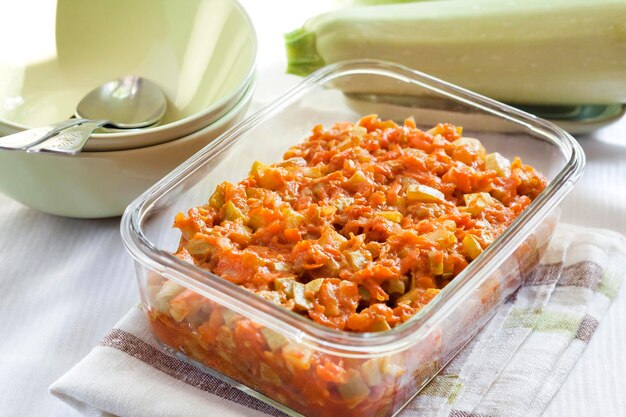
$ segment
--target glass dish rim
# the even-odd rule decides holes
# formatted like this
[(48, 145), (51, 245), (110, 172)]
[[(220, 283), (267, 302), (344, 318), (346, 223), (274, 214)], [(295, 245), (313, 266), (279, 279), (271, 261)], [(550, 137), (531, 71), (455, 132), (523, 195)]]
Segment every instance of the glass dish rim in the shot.
[[(447, 312), (477, 286), (470, 283), (477, 284), (488, 277), (532, 232), (547, 215), (565, 196), (582, 175), (585, 163), (584, 151), (573, 137), (554, 124), (522, 111), (405, 66), (378, 60), (351, 60), (329, 65), (316, 71), (268, 105), (248, 117), (221, 135), (137, 198), (127, 207), (120, 224), (122, 240), (130, 255), (143, 266), (204, 296), (213, 299), (218, 296), (221, 304), (274, 330), (303, 342), (312, 343), (317, 349), (359, 356), (401, 350), (411, 345), (448, 316)], [(141, 228), (142, 215), (162, 196), (210, 160), (237, 142), (242, 135), (259, 124), (267, 120), (312, 89), (339, 77), (351, 74), (374, 74), (390, 76), (416, 84), (470, 106), (522, 125), (543, 135), (545, 140), (558, 147), (567, 160), (566, 164), (545, 189), (499, 237), (432, 301), (407, 322), (388, 331), (372, 333), (356, 333), (331, 329), (265, 300), (232, 283), (196, 266), (182, 261), (152, 244)]]

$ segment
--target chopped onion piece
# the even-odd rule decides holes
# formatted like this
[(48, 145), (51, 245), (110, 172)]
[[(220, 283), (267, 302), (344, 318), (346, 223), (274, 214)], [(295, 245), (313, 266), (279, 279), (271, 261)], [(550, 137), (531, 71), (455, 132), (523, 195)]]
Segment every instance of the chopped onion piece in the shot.
[(485, 162), (485, 169), (496, 171), (497, 175), (503, 177), (509, 177), (511, 174), (510, 161), (497, 152), (486, 155)]
[(467, 234), (463, 239), (462, 243), (463, 245), (464, 251), (472, 260), (479, 256), (483, 251), (482, 247), (477, 239), (471, 234)]
[(412, 184), (408, 186), (406, 196), (409, 201), (416, 201), (428, 203), (434, 203), (441, 202), (445, 201), (445, 197), (443, 193), (436, 189), (425, 185), (419, 184)]

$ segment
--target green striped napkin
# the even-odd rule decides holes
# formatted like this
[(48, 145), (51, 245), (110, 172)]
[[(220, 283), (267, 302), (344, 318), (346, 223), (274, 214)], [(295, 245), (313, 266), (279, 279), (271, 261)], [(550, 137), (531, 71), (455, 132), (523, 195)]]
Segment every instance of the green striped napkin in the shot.
[(426, 416), (457, 417), (493, 417), (540, 416), (566, 378), (591, 338), (600, 320), (617, 294), (626, 266), (626, 238), (616, 233), (565, 225), (559, 225), (547, 251), (541, 261), (519, 290), (502, 305), (494, 317), (464, 349), (401, 413), (402, 417)]

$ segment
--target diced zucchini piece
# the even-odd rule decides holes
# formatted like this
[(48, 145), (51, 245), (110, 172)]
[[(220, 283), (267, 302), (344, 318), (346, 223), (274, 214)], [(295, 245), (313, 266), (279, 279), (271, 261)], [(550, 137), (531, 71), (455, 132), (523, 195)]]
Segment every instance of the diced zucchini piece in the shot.
[(453, 220), (448, 219), (441, 222), (441, 226), (447, 230), (454, 232), (457, 229), (456, 222)]
[(444, 270), (443, 254), (440, 252), (429, 252), (429, 260), (430, 270), (431, 274), (435, 276), (443, 274)]
[(195, 234), (200, 231), (200, 228), (196, 221), (194, 221), (193, 217), (186, 217), (183, 213), (179, 213), (175, 216), (174, 225), (172, 225), (180, 230), (184, 239), (188, 240), (192, 239)]
[(360, 296), (363, 301), (370, 301), (371, 297), (370, 293), (368, 292), (366, 288), (360, 285), (358, 287), (358, 291)]
[(323, 246), (328, 246), (336, 248), (339, 248), (343, 243), (348, 242), (346, 238), (331, 227), (323, 228), (322, 234), (319, 240), (319, 244)]
[(354, 202), (354, 198), (350, 197), (341, 197), (330, 201), (330, 204), (337, 208), (340, 211), (342, 211), (347, 207), (353, 204)]
[(471, 258), (472, 260), (479, 256), (482, 253), (483, 249), (478, 240), (471, 234), (467, 234), (462, 241), (463, 247), (465, 254)]
[(363, 138), (366, 133), (367, 135), (367, 130), (365, 127), (361, 126), (355, 126), (351, 133), (358, 138), (361, 139)]
[(403, 304), (409, 304), (413, 302), (419, 295), (419, 291), (421, 290), (417, 288), (414, 288), (398, 298), (396, 302), (398, 305)]
[(347, 149), (353, 146), (357, 144), (355, 142), (354, 145), (351, 137), (347, 137), (347, 138), (337, 144), (336, 147), (339, 151), (342, 151)]
[(342, 265), (333, 258), (329, 258), (325, 266), (328, 271), (330, 276), (335, 276), (342, 269)]
[(317, 278), (305, 284), (305, 294), (313, 293), (313, 294), (318, 292), (322, 285), (324, 281), (324, 278)]
[(382, 362), (380, 358), (373, 358), (364, 362), (361, 366), (361, 372), (363, 376), (365, 381), (369, 387), (374, 387), (382, 383), (383, 381), (381, 373), (381, 368)]
[(207, 235), (196, 233), (192, 239), (188, 241), (185, 247), (188, 253), (193, 256), (204, 256), (213, 252), (214, 246), (207, 241)]
[(415, 201), (427, 203), (437, 203), (445, 201), (445, 197), (443, 193), (436, 189), (422, 184), (410, 184), (407, 188), (406, 196), (409, 201)]
[(402, 220), (403, 216), (400, 212), (396, 211), (382, 211), (377, 214), (384, 218), (395, 223), (400, 223)]
[(218, 330), (216, 337), (216, 341), (218, 345), (220, 345), (222, 349), (218, 349), (218, 351), (224, 349), (233, 351), (236, 347), (236, 343), (232, 332), (229, 328), (225, 326), (221, 326)]
[(298, 212), (292, 209), (286, 208), (282, 210), (284, 221), (285, 228), (289, 229), (290, 228), (297, 228), (304, 220), (304, 216)]
[(261, 211), (254, 210), (250, 217), (249, 216), (248, 225), (251, 229), (255, 231), (262, 227), (266, 226), (266, 218)]
[(291, 278), (277, 278), (274, 282), (274, 286), (275, 290), (283, 293), (289, 298), (294, 298), (294, 292), (293, 290), (296, 283), (295, 279), (290, 277)]
[(402, 376), (406, 372), (404, 366), (396, 362), (398, 361), (392, 361), (389, 357), (385, 357), (382, 361), (381, 369), (384, 375), (389, 377), (396, 378)]
[(411, 185), (415, 185), (419, 184), (417, 180), (413, 178), (405, 176), (400, 176), (400, 181), (401, 185), (403, 188), (407, 188)]
[(246, 246), (249, 245), (252, 239), (252, 230), (248, 227), (240, 224), (236, 224), (233, 230), (228, 234), (228, 238), (232, 241), (240, 245)]
[(280, 305), (283, 303), (281, 302), (285, 300), (283, 297), (281, 300), (281, 295), (285, 296), (282, 293), (275, 291), (262, 290), (257, 292), (257, 296), (258, 295), (266, 300), (278, 305)]
[(511, 173), (510, 162), (507, 158), (503, 157), (500, 153), (495, 152), (486, 155), (485, 162), (485, 169), (496, 171), (497, 175), (503, 177), (509, 177)]
[(350, 135), (336, 145), (337, 148), (342, 151), (356, 145), (360, 144), (363, 140), (363, 136), (367, 133), (367, 129), (361, 126), (356, 126), (350, 133)]
[(369, 178), (359, 169), (357, 169), (353, 175), (352, 175), (348, 181), (348, 184), (355, 185), (356, 185), (369, 182)]
[(473, 215), (478, 215), (486, 208), (494, 205), (498, 202), (489, 193), (483, 192), (479, 192), (481, 193), (466, 194), (463, 196), (466, 206), (466, 211)]
[(265, 382), (268, 382), (274, 385), (281, 385), (282, 381), (278, 375), (270, 366), (263, 362), (260, 363), (259, 370), (261, 379)]
[(360, 250), (356, 250), (354, 251), (346, 251), (345, 253), (346, 259), (350, 265), (353, 269), (358, 270), (363, 269), (369, 260), (366, 255)]
[(224, 204), (225, 202), (225, 198), (224, 193), (222, 187), (218, 187), (212, 195), (209, 200), (209, 205), (214, 208), (219, 210)]
[(267, 170), (260, 183), (262, 187), (272, 190), (277, 190), (284, 184), (283, 173), (280, 169), (276, 168), (271, 168)]
[(281, 348), (289, 343), (289, 340), (283, 335), (273, 330), (266, 327), (264, 327), (260, 330), (263, 336), (271, 351), (274, 352)]
[(403, 294), (405, 291), (405, 284), (403, 280), (399, 279), (392, 279), (388, 281), (387, 282), (387, 286), (386, 291), (390, 294), (396, 293)]
[(280, 169), (275, 167), (269, 166), (259, 161), (255, 161), (252, 166), (251, 173), (261, 187), (272, 190), (276, 190), (281, 187), (284, 182), (282, 176)]
[(234, 221), (238, 219), (243, 220), (244, 224), (247, 223), (248, 219), (246, 215), (231, 201), (229, 201), (224, 204), (223, 209), (223, 215), (226, 220)]
[(167, 314), (169, 310), (169, 302), (171, 299), (186, 289), (182, 286), (170, 280), (167, 280), (160, 289), (156, 295), (154, 300), (152, 304), (158, 311)]
[(279, 261), (277, 261), (272, 264), (273, 269), (277, 272), (289, 272), (292, 270), (291, 269), (287, 263)]
[(337, 208), (331, 205), (327, 206), (321, 206), (320, 211), (320, 216), (323, 217), (328, 217), (332, 216), (337, 212)]
[(481, 142), (477, 139), (469, 137), (461, 137), (452, 143), (454, 149), (453, 150), (452, 157), (456, 160), (460, 161), (470, 166), (476, 159), (485, 159), (485, 150)]
[(258, 180), (261, 175), (263, 175), (263, 174), (268, 167), (268, 165), (267, 165), (262, 162), (258, 161), (254, 161), (252, 165), (250, 173)]
[(345, 384), (338, 384), (337, 388), (342, 398), (352, 404), (356, 404), (366, 398), (370, 392), (369, 388), (360, 372), (353, 369), (348, 369), (348, 378)]
[(478, 139), (469, 137), (462, 137), (457, 139), (452, 143), (455, 148), (463, 147), (470, 149), (477, 152), (484, 148), (482, 144)]
[(301, 170), (306, 178), (319, 178), (323, 175), (322, 170), (318, 167), (305, 167), (301, 168)]
[(367, 331), (372, 332), (377, 332), (390, 330), (391, 328), (387, 321), (382, 317), (380, 317), (380, 318), (373, 322), (367, 329)]
[(443, 248), (449, 248), (457, 242), (457, 239), (454, 233), (446, 229), (437, 229), (424, 235), (428, 239), (437, 243)]
[(237, 321), (243, 317), (229, 309), (225, 309), (222, 311), (222, 315), (224, 320), (225, 326), (232, 329)]
[(303, 310), (307, 310), (313, 307), (313, 303), (310, 299), (305, 296), (305, 285), (298, 282), (294, 282), (293, 287), (293, 299), (297, 308)]
[(249, 199), (259, 200), (263, 200), (265, 196), (266, 191), (261, 188), (257, 188), (256, 187), (252, 188), (246, 188), (245, 193), (246, 191), (246, 197)]
[(282, 347), (282, 354), (286, 362), (290, 365), (297, 369), (304, 370), (309, 370), (313, 357), (313, 351), (306, 347), (300, 344), (292, 343), (288, 343)]
[(451, 261), (444, 261), (444, 270), (442, 276), (444, 278), (449, 278), (454, 275), (454, 263)]
[(435, 288), (431, 288), (425, 289), (418, 287), (411, 290), (397, 299), (397, 304), (411, 304), (415, 301), (420, 301), (420, 303), (431, 299), (438, 294), (440, 290)]
[(295, 156), (290, 158), (286, 159), (276, 165), (278, 165), (284, 167), (304, 167), (308, 166), (306, 161), (303, 157), (297, 156)]

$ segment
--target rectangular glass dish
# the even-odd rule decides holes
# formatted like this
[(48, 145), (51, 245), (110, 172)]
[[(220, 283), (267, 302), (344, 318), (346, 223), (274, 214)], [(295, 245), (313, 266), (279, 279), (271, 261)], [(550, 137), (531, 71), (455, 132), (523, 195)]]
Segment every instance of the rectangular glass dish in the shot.
[[(319, 70), (285, 95), (225, 133), (134, 201), (127, 209), (121, 223), (122, 240), (135, 260), (142, 302), (153, 334), (164, 348), (200, 368), (268, 402), (290, 415), (383, 417), (395, 415), (469, 341), (492, 316), (498, 306), (518, 288), (537, 263), (550, 238), (558, 217), (558, 205), (582, 174), (585, 156), (573, 137), (546, 121), (405, 67), (373, 60), (338, 63)], [(181, 232), (171, 227), (176, 214), (206, 203), (218, 184), (224, 181), (237, 182), (246, 177), (254, 161), (279, 162), (286, 149), (303, 141), (314, 125), (353, 121), (372, 113), (400, 123), (411, 115), (419, 128), (428, 129), (443, 121), (463, 127), (463, 133), (479, 139), (489, 152), (498, 152), (509, 158), (517, 156), (546, 176), (550, 184), (501, 235), (410, 320), (390, 330), (373, 333), (355, 333), (327, 328), (266, 300), (226, 280), (172, 255), (178, 247)], [(175, 314), (169, 302), (185, 290), (188, 297), (185, 317)], [(329, 374), (333, 364), (341, 364), (343, 377), (333, 379)]]

